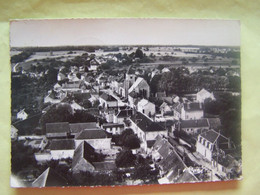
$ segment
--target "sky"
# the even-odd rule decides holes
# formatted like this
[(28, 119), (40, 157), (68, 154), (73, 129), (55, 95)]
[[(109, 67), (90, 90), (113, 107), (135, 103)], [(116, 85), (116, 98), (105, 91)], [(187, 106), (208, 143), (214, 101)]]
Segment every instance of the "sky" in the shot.
[(197, 45), (220, 46), (240, 46), (240, 22), (236, 20), (213, 20), (159, 19), (71, 19), (49, 20), (19, 20), (11, 21), (10, 26), (10, 47), (49, 46), (85, 45)]

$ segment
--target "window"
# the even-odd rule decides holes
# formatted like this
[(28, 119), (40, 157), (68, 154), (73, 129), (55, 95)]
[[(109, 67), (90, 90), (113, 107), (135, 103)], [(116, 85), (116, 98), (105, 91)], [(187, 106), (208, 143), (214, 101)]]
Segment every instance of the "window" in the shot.
[(205, 146), (206, 140), (204, 138), (203, 143), (204, 147)]
[(210, 149), (210, 145), (208, 141), (207, 144), (207, 148)]

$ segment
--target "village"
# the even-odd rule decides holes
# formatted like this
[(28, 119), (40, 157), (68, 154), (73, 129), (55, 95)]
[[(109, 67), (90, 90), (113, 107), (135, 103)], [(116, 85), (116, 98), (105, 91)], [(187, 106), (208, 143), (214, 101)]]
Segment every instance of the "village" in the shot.
[[(51, 72), (54, 79), (49, 83), (51, 87), (37, 103), (34, 107), (28, 104), (34, 112), (28, 113), (26, 106), (22, 107), (17, 106), (12, 108), (13, 117), (11, 129), (12, 149), (12, 170), (20, 180), (21, 185), (33, 187), (81, 185), (80, 186), (162, 184), (209, 181), (220, 181), (239, 178), (242, 174), (241, 147), (235, 139), (232, 133), (240, 130), (229, 124), (228, 112), (224, 112), (228, 107), (221, 101), (226, 101), (240, 98), (240, 89), (232, 84), (234, 79), (240, 79), (240, 69), (234, 59), (223, 58), (221, 67), (216, 59), (228, 53), (231, 49), (213, 48), (211, 51), (220, 55), (212, 59), (213, 55), (200, 48), (138, 47), (129, 49), (123, 48), (126, 53), (120, 56), (118, 50), (105, 52), (100, 49), (96, 50), (89, 55), (82, 53), (71, 58), (74, 65), (69, 65), (64, 62), (56, 66), (53, 72), (49, 69), (36, 72), (29, 68), (19, 69), (19, 63), (13, 64), (13, 78), (27, 77), (35, 80), (46, 75), (48, 79)], [(30, 128), (25, 122), (38, 116), (34, 127)], [(208, 80), (199, 80), (199, 75), (206, 75)], [(37, 68), (39, 64), (32, 60), (32, 64)], [(234, 104), (230, 108), (231, 112), (238, 105)], [(28, 157), (22, 157), (23, 148)], [(193, 77), (199, 83), (204, 83), (199, 85), (194, 82)], [(213, 83), (209, 78), (217, 78)], [(23, 160), (28, 165), (21, 165)], [(229, 64), (224, 64), (227, 59)], [(227, 128), (232, 129), (228, 133)]]

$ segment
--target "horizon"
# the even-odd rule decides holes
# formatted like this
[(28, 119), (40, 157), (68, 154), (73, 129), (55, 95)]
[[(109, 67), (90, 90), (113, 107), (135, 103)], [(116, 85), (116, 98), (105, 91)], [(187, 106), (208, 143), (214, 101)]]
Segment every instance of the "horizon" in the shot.
[(220, 20), (198, 19), (171, 19), (167, 18), (153, 19), (124, 19), (63, 19), (29, 20), (14, 20), (10, 22), (10, 47), (51, 47), (74, 46), (111, 46), (115, 45), (119, 46), (128, 45), (157, 45), (172, 46), (176, 45), (209, 46), (213, 46), (240, 47), (240, 22), (237, 20)]

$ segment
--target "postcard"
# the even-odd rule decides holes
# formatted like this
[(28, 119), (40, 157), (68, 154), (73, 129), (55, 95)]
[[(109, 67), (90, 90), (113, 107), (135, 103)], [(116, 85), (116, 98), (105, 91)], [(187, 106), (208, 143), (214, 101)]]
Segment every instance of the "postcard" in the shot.
[(13, 20), (10, 24), (11, 106), (11, 187), (90, 186), (103, 186), (161, 184), (238, 180), (242, 178), (241, 139), (241, 99), (240, 56), (240, 22), (235, 20), (154, 19), (58, 19), (54, 20)]

